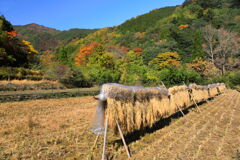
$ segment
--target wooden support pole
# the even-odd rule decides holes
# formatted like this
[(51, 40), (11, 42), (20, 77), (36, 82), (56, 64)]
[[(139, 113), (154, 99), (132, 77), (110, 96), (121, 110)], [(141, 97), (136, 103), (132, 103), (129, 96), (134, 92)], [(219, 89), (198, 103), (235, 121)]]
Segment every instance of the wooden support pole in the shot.
[(92, 148), (92, 151), (94, 149), (98, 140), (99, 136), (99, 134), (98, 134), (94, 142), (94, 144)]
[(209, 103), (208, 99), (204, 100), (207, 102), (208, 105)]
[(177, 107), (182, 114), (184, 117), (185, 115), (179, 106), (176, 104)]
[(105, 123), (105, 127), (104, 138), (103, 149), (102, 156), (102, 160), (104, 160), (105, 156), (106, 145), (107, 135), (108, 121), (108, 114), (106, 117)]
[(164, 83), (161, 81), (162, 85), (167, 89)]
[(193, 97), (192, 99), (195, 104), (198, 111), (201, 112), (201, 109), (200, 111), (199, 107)]
[(124, 145), (126, 151), (129, 159), (131, 156), (125, 141), (122, 131), (119, 124), (117, 120), (116, 121), (116, 122), (120, 135)]
[[(185, 115), (181, 109), (177, 104), (175, 104), (183, 116), (185, 116)], [(162, 85), (167, 89), (164, 83), (161, 81)]]

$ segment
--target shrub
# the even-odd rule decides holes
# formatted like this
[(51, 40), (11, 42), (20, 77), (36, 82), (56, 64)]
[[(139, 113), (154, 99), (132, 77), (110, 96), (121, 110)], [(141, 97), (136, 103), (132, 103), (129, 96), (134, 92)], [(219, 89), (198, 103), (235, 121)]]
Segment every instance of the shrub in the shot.
[(91, 65), (91, 66), (83, 68), (84, 78), (85, 76), (86, 81), (92, 85), (97, 84), (95, 85), (100, 85), (104, 83), (117, 82), (119, 81), (120, 73), (111, 69), (106, 69), (102, 68), (98, 65)]
[(176, 85), (180, 85), (184, 83), (183, 82), (187, 84), (192, 83), (198, 83), (198, 84), (203, 82), (203, 80), (200, 75), (196, 72), (192, 70), (188, 70), (184, 68), (177, 69), (173, 67), (170, 67), (172, 68), (161, 70), (159, 73), (160, 80), (161, 80), (168, 86)]
[(224, 74), (226, 75), (216, 77), (209, 82), (210, 84), (210, 82), (213, 83), (217, 83), (221, 82), (227, 84), (227, 86), (231, 87), (232, 88), (236, 87), (236, 86), (240, 85), (240, 72), (231, 72), (227, 74)]
[(24, 79), (35, 80), (39, 80), (43, 79), (43, 76), (41, 71), (37, 71), (25, 68), (6, 67), (0, 67), (0, 78), (1, 80), (12, 79)]
[(64, 65), (59, 65), (55, 64), (57, 65), (53, 65), (47, 68), (44, 74), (45, 74), (44, 77), (51, 80), (60, 80), (58, 81), (63, 82), (68, 79), (72, 76), (72, 72), (70, 68), (68, 66)]
[(229, 80), (230, 82), (233, 86), (240, 85), (240, 72), (236, 72), (234, 73), (230, 73), (228, 77), (229, 77)]
[(65, 79), (64, 83), (70, 86), (79, 87), (90, 87), (93, 85), (88, 81), (87, 81), (83, 74), (81, 70), (77, 68), (73, 68), (75, 69), (72, 69), (72, 76), (67, 79)]

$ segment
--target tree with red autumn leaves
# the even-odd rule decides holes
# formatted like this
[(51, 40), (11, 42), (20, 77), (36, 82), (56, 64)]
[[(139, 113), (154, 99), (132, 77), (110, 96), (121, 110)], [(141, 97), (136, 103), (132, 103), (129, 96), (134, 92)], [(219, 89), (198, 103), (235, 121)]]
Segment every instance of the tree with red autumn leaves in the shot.
[(96, 42), (93, 42), (91, 43), (87, 45), (86, 45), (80, 49), (79, 53), (76, 55), (75, 60), (75, 64), (78, 66), (82, 65), (86, 65), (88, 60), (88, 58), (93, 52), (96, 47), (100, 45), (100, 44)]
[(134, 47), (133, 52), (139, 55), (142, 55), (143, 53), (142, 48), (135, 48)]
[(13, 38), (17, 37), (17, 33), (16, 30), (12, 30), (12, 31), (7, 32), (9, 38)]

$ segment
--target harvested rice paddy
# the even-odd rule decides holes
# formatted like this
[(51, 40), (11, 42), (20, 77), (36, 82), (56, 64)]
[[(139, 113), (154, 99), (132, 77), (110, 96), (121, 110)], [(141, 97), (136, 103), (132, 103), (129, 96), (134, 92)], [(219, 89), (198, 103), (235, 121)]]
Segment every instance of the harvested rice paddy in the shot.
[[(96, 136), (89, 129), (95, 110), (97, 103), (92, 97), (83, 97), (79, 98), (69, 98), (41, 100), (34, 100), (19, 102), (0, 103), (0, 160), (11, 159), (94, 159), (100, 159), (102, 149), (103, 137), (100, 138), (95, 149), (91, 150)], [(226, 92), (210, 101), (199, 106), (201, 113), (195, 108), (191, 108), (185, 111), (186, 114), (183, 118), (180, 113), (160, 121), (152, 127), (140, 132), (127, 136), (126, 140), (132, 154), (132, 158), (137, 160), (142, 159), (144, 160), (149, 159), (207, 159), (230, 159), (239, 158), (240, 146), (240, 93), (233, 90), (227, 90)], [(127, 160), (127, 155), (122, 144), (120, 137), (113, 134), (113, 131), (109, 130), (107, 140), (107, 155), (108, 159)]]

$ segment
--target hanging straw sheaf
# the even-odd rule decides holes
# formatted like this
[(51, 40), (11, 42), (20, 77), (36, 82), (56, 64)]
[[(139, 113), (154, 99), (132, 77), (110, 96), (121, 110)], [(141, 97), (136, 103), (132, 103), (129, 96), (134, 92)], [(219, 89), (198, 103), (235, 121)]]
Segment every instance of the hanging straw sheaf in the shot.
[(214, 97), (223, 92), (226, 88), (224, 83), (218, 83), (214, 84), (209, 84), (208, 87), (209, 91), (209, 95), (210, 97)]
[(223, 93), (226, 88), (226, 87), (224, 83), (220, 83), (218, 87), (221, 94), (222, 93)]
[(107, 83), (102, 86), (100, 94), (97, 97), (100, 101), (98, 106), (95, 118), (97, 121), (95, 125), (96, 126), (95, 130), (91, 129), (96, 133), (101, 134), (103, 130), (103, 119), (104, 115), (108, 114), (108, 119), (109, 127), (114, 129), (114, 131), (117, 131), (116, 119), (117, 120), (124, 134), (130, 133), (137, 130), (140, 130), (147, 127), (152, 127), (153, 124), (161, 119), (161, 118), (169, 116), (178, 111), (178, 108), (184, 109), (192, 105), (193, 103), (192, 99), (195, 99), (196, 102), (200, 102), (207, 99), (212, 96), (215, 96), (223, 92), (225, 88), (225, 84), (212, 84), (207, 86), (203, 86), (192, 84), (188, 86), (184, 85), (180, 86), (175, 86), (168, 89), (161, 87), (153, 87), (131, 86), (125, 86), (120, 84), (112, 83)]
[[(109, 113), (108, 114), (109, 120), (109, 126), (116, 130), (117, 127), (115, 121), (117, 119), (124, 133), (127, 133), (147, 127), (151, 127), (154, 123), (162, 117), (162, 114), (159, 108), (167, 108), (169, 102), (167, 101), (168, 97), (168, 90), (164, 88), (156, 87), (126, 86), (118, 84), (111, 83), (109, 84), (103, 84), (100, 95), (98, 97), (103, 100), (107, 100), (107, 106), (105, 112)], [(162, 103), (164, 98), (166, 103)]]
[(180, 86), (176, 86), (169, 88), (169, 91), (171, 95), (170, 105), (170, 109), (171, 113), (170, 111), (171, 114), (175, 113), (178, 108), (178, 107), (184, 109), (192, 104), (191, 103), (191, 102), (188, 90), (188, 87), (186, 85), (182, 85)]
[(197, 103), (199, 102), (206, 101), (209, 97), (208, 87), (206, 86), (202, 86), (195, 84), (190, 84), (188, 87), (190, 94), (191, 99), (196, 101)]

